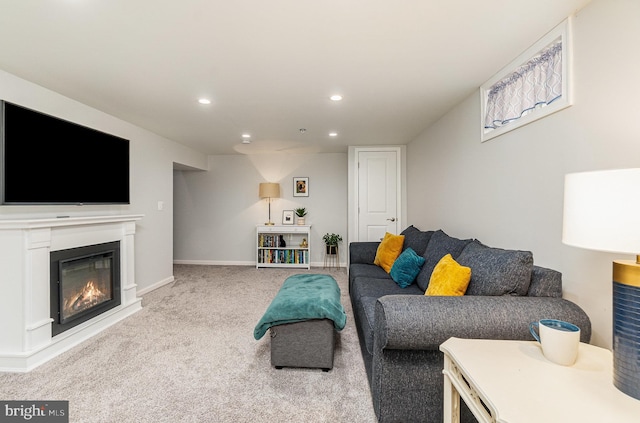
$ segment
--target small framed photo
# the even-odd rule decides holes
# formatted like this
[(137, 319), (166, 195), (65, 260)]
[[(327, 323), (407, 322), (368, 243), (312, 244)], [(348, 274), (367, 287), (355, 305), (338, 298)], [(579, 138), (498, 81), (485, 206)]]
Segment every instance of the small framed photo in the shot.
[(293, 177), (293, 197), (309, 197), (309, 177)]
[(282, 223), (284, 225), (293, 225), (294, 219), (294, 211), (292, 210), (283, 210), (283, 214)]

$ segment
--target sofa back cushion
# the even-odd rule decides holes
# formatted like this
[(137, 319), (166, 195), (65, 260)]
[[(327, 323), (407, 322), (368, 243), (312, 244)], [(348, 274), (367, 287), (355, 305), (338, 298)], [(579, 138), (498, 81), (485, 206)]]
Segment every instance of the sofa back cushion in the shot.
[(413, 249), (419, 256), (423, 256), (432, 235), (433, 235), (434, 231), (422, 231), (411, 225), (400, 233), (405, 236), (404, 240), (403, 251), (409, 248)]
[(416, 279), (416, 283), (423, 291), (427, 290), (432, 273), (435, 267), (442, 258), (448, 254), (451, 254), (452, 258), (456, 259), (469, 242), (473, 241), (470, 239), (463, 240), (449, 236), (443, 230), (438, 230), (432, 234), (424, 253), (425, 262), (421, 270)]
[(460, 264), (471, 268), (471, 280), (466, 295), (498, 296), (503, 295), (515, 295), (526, 296), (529, 289), (533, 265), (533, 255), (530, 251), (507, 250), (488, 247), (477, 241), (473, 241), (466, 246), (457, 259)]

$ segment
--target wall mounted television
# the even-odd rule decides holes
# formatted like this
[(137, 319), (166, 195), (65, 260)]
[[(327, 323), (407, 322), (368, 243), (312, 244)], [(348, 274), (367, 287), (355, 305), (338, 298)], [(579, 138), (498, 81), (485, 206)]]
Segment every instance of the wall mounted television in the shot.
[(0, 167), (0, 179), (1, 201), (2, 205), (111, 204), (130, 204), (129, 140), (73, 123), (5, 101), (0, 101)]

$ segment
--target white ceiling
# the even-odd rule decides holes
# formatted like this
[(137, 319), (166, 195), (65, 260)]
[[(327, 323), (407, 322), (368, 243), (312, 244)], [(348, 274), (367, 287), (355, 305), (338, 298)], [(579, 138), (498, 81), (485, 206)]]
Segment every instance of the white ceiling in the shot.
[[(0, 69), (40, 85), (207, 154), (226, 154), (277, 151), (346, 151), (347, 145), (405, 144), (411, 140), (556, 25), (590, 1), (586, 0), (223, 0), (0, 0)], [(252, 144), (241, 144), (241, 133), (251, 133)], [(206, 107), (197, 103), (199, 97), (211, 98), (212, 103)], [(340, 103), (328, 99), (335, 92), (345, 96)], [(334, 139), (327, 136), (331, 130), (339, 133)]]

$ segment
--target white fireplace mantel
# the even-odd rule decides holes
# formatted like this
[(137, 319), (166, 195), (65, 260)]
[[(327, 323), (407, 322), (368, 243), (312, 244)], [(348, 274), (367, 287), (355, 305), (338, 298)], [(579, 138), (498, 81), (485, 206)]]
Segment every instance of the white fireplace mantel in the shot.
[[(141, 309), (141, 298), (137, 298), (134, 270), (134, 236), (137, 222), (143, 215), (70, 217), (39, 219), (0, 220), (0, 340), (0, 371), (26, 372), (60, 354)], [(53, 337), (51, 333), (50, 292), (50, 252), (114, 241), (120, 241), (121, 279), (121, 304), (94, 318)]]

